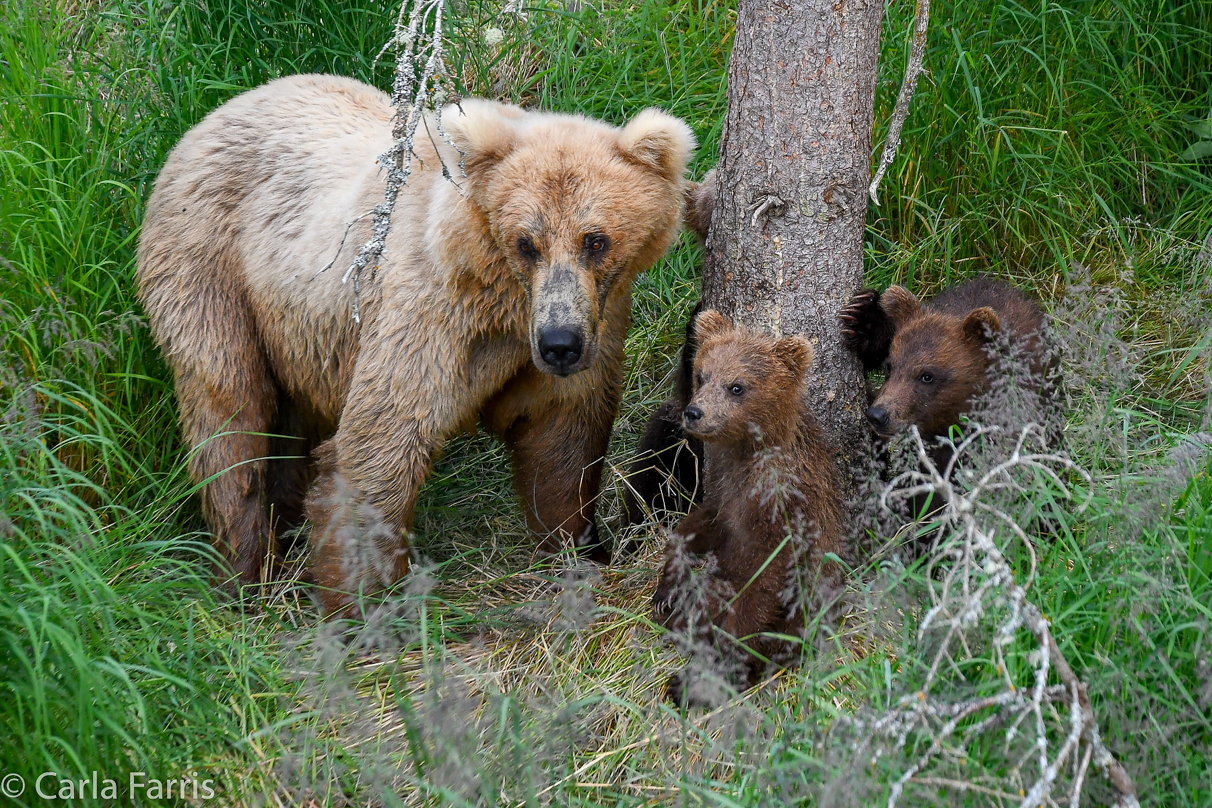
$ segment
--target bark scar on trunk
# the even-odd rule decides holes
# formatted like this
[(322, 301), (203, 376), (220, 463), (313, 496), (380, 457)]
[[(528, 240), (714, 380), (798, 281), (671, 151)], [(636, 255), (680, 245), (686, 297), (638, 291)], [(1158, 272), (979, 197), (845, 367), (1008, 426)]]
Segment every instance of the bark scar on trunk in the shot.
[(748, 208), (751, 213), (751, 227), (757, 227), (760, 218), (764, 216), (771, 218), (781, 216), (785, 213), (787, 204), (785, 200), (775, 194), (759, 194)]
[(854, 209), (854, 203), (860, 192), (844, 180), (838, 179), (827, 186), (822, 194), (823, 201), (830, 207), (829, 218), (850, 214)]

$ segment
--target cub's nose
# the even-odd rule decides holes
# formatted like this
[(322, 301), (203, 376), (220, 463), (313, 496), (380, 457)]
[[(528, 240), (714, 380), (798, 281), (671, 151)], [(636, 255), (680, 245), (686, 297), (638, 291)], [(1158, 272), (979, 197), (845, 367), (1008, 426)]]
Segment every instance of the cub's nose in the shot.
[(539, 336), (539, 352), (543, 359), (561, 375), (567, 374), (570, 370), (581, 358), (583, 349), (583, 341), (580, 334), (570, 329), (564, 328), (551, 328), (541, 332)]
[(872, 426), (878, 431), (884, 432), (888, 429), (890, 422), (890, 414), (884, 406), (874, 405), (867, 412), (867, 417)]
[(702, 410), (693, 404), (685, 408), (683, 415), (687, 424), (692, 424), (698, 421), (702, 418), (703, 414)]

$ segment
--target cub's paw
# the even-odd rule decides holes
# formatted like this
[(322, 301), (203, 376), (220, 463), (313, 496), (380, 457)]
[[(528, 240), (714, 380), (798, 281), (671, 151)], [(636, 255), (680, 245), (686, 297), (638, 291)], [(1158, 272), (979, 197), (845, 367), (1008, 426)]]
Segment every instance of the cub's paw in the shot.
[(683, 711), (701, 708), (710, 710), (720, 707), (735, 695), (735, 688), (728, 682), (719, 676), (696, 671), (690, 666), (682, 671), (674, 674), (667, 681), (665, 692), (666, 699)]
[(842, 324), (841, 332), (846, 346), (858, 352), (865, 342), (871, 335), (874, 326), (886, 316), (880, 307), (880, 293), (873, 289), (867, 289), (854, 294), (846, 305), (839, 313)]
[(652, 601), (652, 613), (654, 622), (667, 629), (673, 629), (676, 622), (675, 615), (675, 598), (674, 587), (668, 585), (663, 578), (654, 594)]
[(896, 329), (881, 305), (881, 294), (875, 289), (865, 289), (853, 295), (848, 303), (839, 313), (842, 340), (846, 347), (857, 354), (867, 371), (880, 366), (886, 359)]

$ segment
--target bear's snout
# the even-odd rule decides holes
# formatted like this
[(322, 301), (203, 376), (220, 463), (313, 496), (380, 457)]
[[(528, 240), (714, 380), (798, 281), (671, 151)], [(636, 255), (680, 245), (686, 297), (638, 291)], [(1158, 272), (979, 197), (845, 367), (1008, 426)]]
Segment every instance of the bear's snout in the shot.
[(583, 352), (584, 340), (580, 333), (565, 327), (543, 329), (539, 336), (539, 352), (545, 362), (554, 369), (559, 376), (568, 375), (580, 360)]
[(572, 375), (588, 368), (594, 362), (597, 319), (594, 315), (596, 304), (592, 294), (594, 290), (591, 275), (570, 268), (566, 264), (558, 262), (540, 269), (536, 278), (532, 314), (531, 337), (532, 356), (539, 370), (561, 377)]
[(891, 415), (887, 408), (881, 405), (877, 404), (867, 410), (867, 416), (868, 420), (874, 429), (882, 435), (888, 434), (891, 430)]
[(699, 421), (703, 416), (703, 412), (699, 407), (692, 405), (685, 408), (683, 415), (685, 421), (688, 425), (692, 425)]

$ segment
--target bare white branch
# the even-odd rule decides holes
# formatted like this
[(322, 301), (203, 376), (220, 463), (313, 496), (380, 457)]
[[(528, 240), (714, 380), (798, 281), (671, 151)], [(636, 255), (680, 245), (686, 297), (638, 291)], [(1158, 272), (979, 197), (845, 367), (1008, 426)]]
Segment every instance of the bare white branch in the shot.
[[(395, 78), (393, 83), (392, 104), (394, 108), (391, 148), (379, 157), (379, 164), (387, 168), (384, 200), (374, 208), (371, 238), (360, 247), (352, 263), (343, 276), (342, 283), (353, 282), (353, 320), (360, 322), (360, 290), (362, 275), (369, 268), (372, 276), (382, 255), (398, 195), (411, 173), (416, 130), (431, 108), (438, 136), (453, 147), (453, 142), (441, 127), (441, 107), (447, 100), (448, 71), (444, 58), (443, 16), (446, 0), (405, 0), (400, 9), (392, 39), (386, 43), (379, 56), (394, 48), (397, 53)], [(450, 179), (448, 168), (442, 165), (443, 175)]]
[(888, 168), (894, 160), (901, 141), (901, 133), (922, 68), (926, 44), (929, 18), (929, 0), (918, 0), (914, 26), (913, 41), (903, 81), (894, 110), (878, 168), (869, 187), (869, 195), (872, 202), (879, 207), (878, 188)]
[[(961, 441), (941, 440), (948, 458), (941, 470), (931, 449), (914, 428), (911, 438), (917, 466), (899, 474), (882, 494), (883, 505), (930, 494), (941, 507), (931, 518), (942, 526), (931, 557), (930, 604), (918, 628), (918, 642), (936, 638), (929, 665), (917, 690), (901, 697), (874, 725), (859, 746), (876, 743), (894, 751), (923, 746), (911, 737), (929, 742), (890, 787), (887, 808), (898, 805), (910, 784), (925, 784), (988, 794), (1013, 795), (1023, 808), (1067, 802), (1076, 806), (1089, 764), (1103, 771), (1119, 794), (1119, 806), (1137, 806), (1134, 784), (1124, 768), (1102, 743), (1084, 684), (1076, 677), (1053, 637), (1049, 622), (1026, 596), (1038, 563), (1029, 533), (994, 495), (1016, 499), (1031, 495), (1030, 486), (1042, 482), (1056, 499), (1078, 501), (1073, 479), (1089, 490), (1090, 476), (1064, 454), (1031, 446), (1045, 443), (1043, 430), (1031, 423), (1016, 434), (1006, 434), (1001, 427), (969, 423)], [(965, 759), (968, 743), (1003, 725), (1005, 752), (1015, 755), (1002, 783), (974, 783), (935, 771), (936, 763)], [(956, 699), (944, 696), (944, 671), (968, 683), (956, 663), (976, 658), (972, 649), (980, 636), (989, 637), (989, 655), (997, 664), (999, 690)], [(1000, 438), (1006, 455), (979, 474), (961, 473), (964, 458), (988, 440)], [(1025, 655), (1031, 677), (1024, 687), (1012, 674), (1005, 655), (1022, 656), (1021, 635), (1029, 632), (1035, 648)], [(1010, 543), (1024, 546), (1030, 566), (1025, 583), (1020, 583), (1006, 555)], [(1073, 776), (1067, 784), (1059, 785), (1067, 771)], [(1075, 503), (1080, 512), (1089, 500)], [(1048, 684), (1053, 675), (1061, 684)]]

